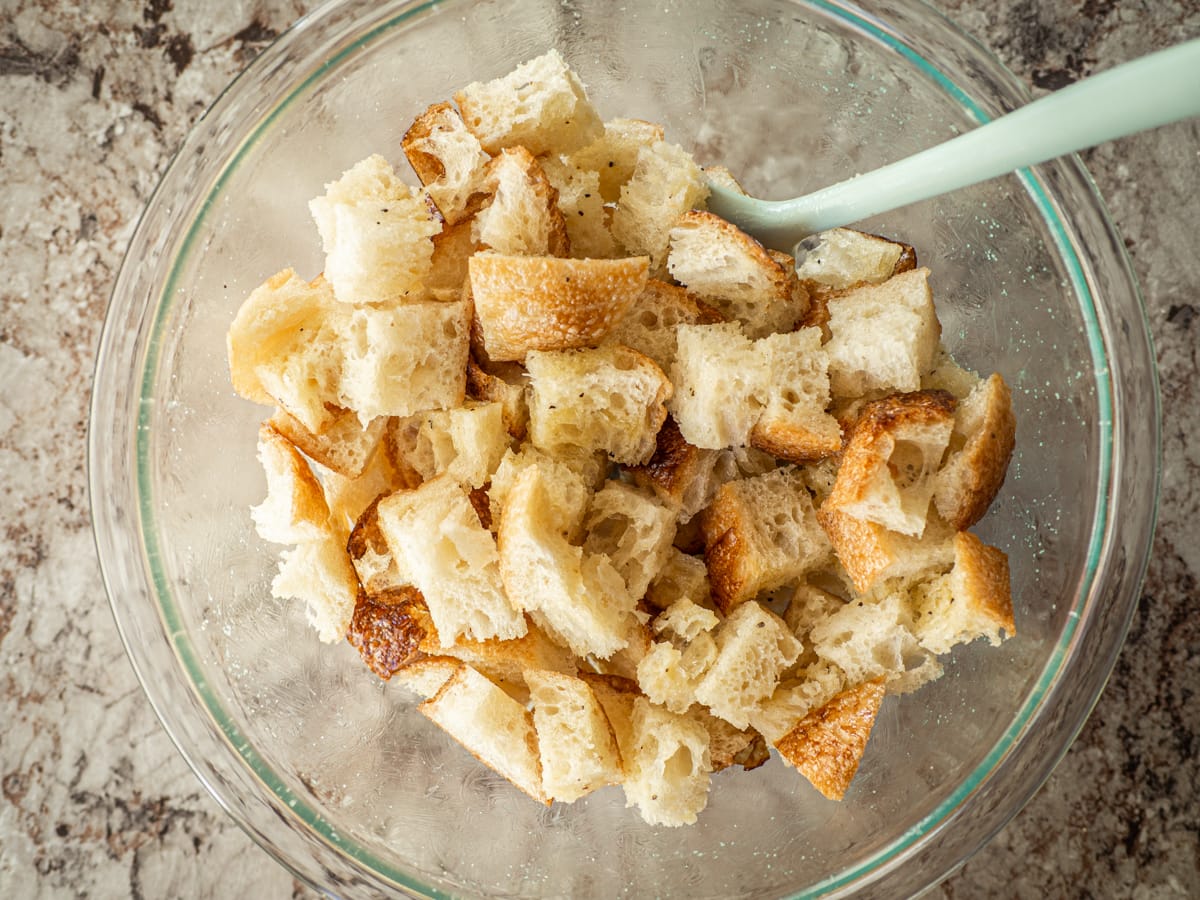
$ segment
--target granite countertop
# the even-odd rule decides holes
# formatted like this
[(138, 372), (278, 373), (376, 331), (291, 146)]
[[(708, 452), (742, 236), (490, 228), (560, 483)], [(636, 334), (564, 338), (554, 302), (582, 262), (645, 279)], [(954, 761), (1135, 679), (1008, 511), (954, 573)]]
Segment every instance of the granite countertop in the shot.
[[(141, 208), (186, 130), (238, 70), (313, 2), (306, 0), (91, 2), (2, 0), (0, 10), (0, 485), (4, 511), (0, 569), (0, 896), (313, 897), (229, 820), (191, 773), (154, 717), (123, 652), (104, 594), (91, 537), (84, 468), (84, 438), (94, 354), (111, 284)], [(1100, 703), (1065, 759), (1028, 807), (932, 896), (1196, 897), (1200, 894), (1200, 620), (1194, 606), (1200, 569), (1200, 236), (1200, 122), (1191, 122), (1119, 141), (1083, 155), (1123, 235), (1143, 288), (1162, 378), (1165, 429), (1162, 506), (1152, 562), (1130, 636)], [(943, 0), (940, 6), (1039, 91), (1058, 88), (1090, 72), (1200, 34), (1200, 6), (1189, 0)]]

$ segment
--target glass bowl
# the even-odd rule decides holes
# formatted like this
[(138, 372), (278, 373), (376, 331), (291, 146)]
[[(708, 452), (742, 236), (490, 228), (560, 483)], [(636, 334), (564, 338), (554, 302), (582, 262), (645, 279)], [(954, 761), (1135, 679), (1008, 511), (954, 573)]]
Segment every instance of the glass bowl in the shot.
[(581, 75), (602, 115), (652, 119), (705, 163), (724, 163), (761, 197), (793, 196), (907, 155), (1028, 101), (1027, 93), (993, 58), (934, 11), (918, 3), (878, 0), (629, 1), (487, 0), (364, 3), (327, 4), (289, 30), (236, 80), (186, 139), (135, 231), (115, 287), (99, 354), (88, 437), (95, 532), (110, 600), (131, 660), (160, 719), (201, 780), (246, 831), (295, 875), (336, 895), (657, 896), (910, 895), (938, 879), (982, 845), (1038, 788), (1072, 740), (1103, 686), (1123, 639), (1146, 563), (1157, 492), (1159, 413), (1153, 359), (1139, 295), (1120, 243), (1079, 160), (1065, 159), (870, 220), (861, 227), (911, 242), (930, 269), (946, 342), (960, 362), (981, 372), (1001, 371), (1013, 389), (1019, 436), (1007, 483), (979, 533), (1010, 554), (1019, 636), (997, 649), (969, 644), (952, 654), (944, 678), (912, 695), (887, 698), (856, 780), (843, 803), (827, 801), (779, 761), (751, 772), (735, 769), (714, 777), (709, 806), (693, 828), (650, 828), (609, 788), (570, 806), (539, 807), (477, 763), (417, 713), (407, 694), (378, 682), (348, 645), (321, 646), (298, 605), (279, 604), (268, 595), (275, 551), (256, 537), (248, 512), (266, 489), (255, 455), (256, 425), (266, 412), (232, 394), (225, 356), (224, 333), (248, 291), (287, 264), (314, 277), (323, 261), (305, 203), (352, 163), (376, 151), (402, 164), (398, 140), (415, 114), (467, 82), (497, 76), (555, 46)]

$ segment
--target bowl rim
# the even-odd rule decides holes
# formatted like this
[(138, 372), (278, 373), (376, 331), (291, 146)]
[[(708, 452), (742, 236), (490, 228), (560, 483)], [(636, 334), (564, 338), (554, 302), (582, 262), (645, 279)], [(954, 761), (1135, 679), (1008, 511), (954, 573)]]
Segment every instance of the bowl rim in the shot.
[[(115, 560), (132, 550), (140, 555), (138, 571), (164, 635), (199, 701), (218, 728), (229, 751), (241, 759), (271, 799), (299, 819), (332, 851), (367, 866), (382, 882), (430, 896), (450, 896), (383, 861), (337, 832), (305, 799), (292, 793), (240, 732), (217, 698), (203, 689), (204, 677), (160, 567), (149, 453), (155, 381), (164, 325), (169, 320), (180, 268), (225, 181), (277, 116), (329, 69), (391, 29), (444, 4), (435, 0), (400, 3), (288, 89), (226, 158), (181, 241), (149, 245), (145, 227), (186, 153), (218, 126), (237, 84), (277, 64), (297, 37), (335, 15), (346, 3), (330, 0), (292, 25), (223, 90), (182, 144), (147, 203), (135, 229), (114, 284), (97, 357), (88, 433), (88, 474), (95, 535), (106, 591), (127, 655), (161, 723), (208, 791), (250, 836), (296, 876), (320, 888), (305, 862), (289, 858), (221, 787), (180, 738), (173, 716), (147, 668), (123, 602), (131, 573)], [(1115, 516), (1123, 504), (1122, 455), (1114, 441), (1123, 434), (1120, 405), (1114, 405), (1124, 364), (1106, 349), (1114, 345), (1066, 221), (1060, 217), (1040, 168), (1017, 173), (1054, 238), (1083, 316), (1095, 372), (1100, 477), (1085, 569), (1074, 608), (1042, 673), (999, 740), (968, 777), (914, 826), (858, 865), (801, 891), (796, 897), (840, 893), (870, 883), (902, 865), (962, 814), (966, 801), (998, 777), (1062, 687), (1063, 677), (1075, 658), (1079, 625), (1104, 611), (1097, 595), (1099, 574), (1113, 564)], [(1153, 492), (1145, 545), (1123, 562), (1134, 574), (1116, 615), (1116, 637), (1087, 702), (1076, 707), (1048, 766), (1044, 758), (1018, 801), (1006, 803), (985, 841), (1025, 804), (1065, 753), (1101, 693), (1129, 625), (1148, 560), (1160, 479), (1161, 415), (1156, 381), (1153, 396)], [(835, 0), (791, 0), (829, 15), (896, 51), (936, 83), (980, 125), (992, 117), (966, 90), (876, 17), (847, 2)], [(138, 404), (127, 484), (106, 459), (116, 409), (104, 387), (119, 382)], [(136, 292), (136, 274), (148, 251), (161, 258), (173, 253), (168, 276), (156, 295)], [(1006, 88), (1022, 102), (1030, 93), (982, 47), (937, 11), (925, 7), (1007, 79)], [(1078, 158), (1074, 156), (1047, 166), (1064, 169), (1090, 191), (1106, 231), (1116, 234), (1098, 193)], [(124, 327), (140, 299), (152, 311), (148, 340), (141, 348)], [(1153, 357), (1143, 303), (1124, 246), (1117, 240), (1119, 263), (1140, 306), (1143, 349)], [(133, 496), (136, 523), (131, 529), (127, 511), (117, 506), (123, 488)], [(130, 367), (118, 350), (133, 349), (135, 363)], [(948, 866), (928, 880), (931, 884), (950, 871)]]

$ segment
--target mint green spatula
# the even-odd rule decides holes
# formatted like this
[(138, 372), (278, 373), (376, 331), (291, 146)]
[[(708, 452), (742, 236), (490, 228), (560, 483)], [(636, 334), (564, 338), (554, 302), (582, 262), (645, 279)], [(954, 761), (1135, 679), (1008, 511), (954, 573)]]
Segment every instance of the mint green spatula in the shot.
[(765, 202), (713, 184), (707, 208), (712, 212), (729, 220), (770, 247), (790, 251), (796, 242), (812, 233), (843, 225), (1127, 135), (1200, 114), (1200, 43), (1197, 39), (1125, 64), (1073, 84), (965, 134), (907, 158), (796, 199)]

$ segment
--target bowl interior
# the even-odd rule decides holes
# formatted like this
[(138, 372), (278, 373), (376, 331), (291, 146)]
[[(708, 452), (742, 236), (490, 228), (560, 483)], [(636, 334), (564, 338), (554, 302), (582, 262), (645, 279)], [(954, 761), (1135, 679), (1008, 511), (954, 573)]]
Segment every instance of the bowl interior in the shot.
[(691, 896), (769, 895), (850, 885), (935, 831), (984, 784), (1031, 723), (1070, 649), (1074, 627), (1085, 609), (1103, 533), (1111, 412), (1104, 345), (1063, 197), (1036, 172), (1011, 176), (877, 218), (861, 227), (910, 242), (931, 274), (945, 341), (959, 362), (984, 374), (999, 370), (1013, 389), (1019, 437), (1007, 484), (978, 533), (1010, 555), (1019, 636), (1000, 647), (962, 646), (948, 660), (946, 676), (917, 693), (886, 700), (856, 781), (843, 803), (828, 802), (778, 759), (754, 772), (731, 770), (714, 777), (709, 807), (691, 829), (651, 828), (609, 788), (571, 806), (541, 808), (486, 770), (415, 711), (411, 697), (376, 680), (348, 645), (321, 646), (300, 609), (269, 597), (276, 549), (257, 539), (248, 512), (266, 490), (255, 456), (256, 424), (269, 413), (237, 398), (229, 387), (223, 335), (248, 291), (284, 266), (314, 277), (323, 261), (306, 203), (356, 160), (380, 151), (406, 172), (398, 140), (415, 114), (469, 81), (493, 77), (554, 46), (582, 76), (603, 116), (653, 119), (703, 163), (723, 163), (760, 197), (792, 196), (902, 157), (972, 126), (1010, 100), (955, 81), (872, 18), (825, 2), (608, 4), (495, 0), (471, 3), (393, 4), (293, 39), (291, 88), (277, 98), (253, 96), (253, 76), (237, 82), (228, 96), (245, 131), (221, 145), (218, 173), (170, 200), (183, 229), (166, 254), (138, 378), (137, 484), (144, 565), (178, 662), (206, 714), (253, 774), (261, 798), (286, 822), (353, 858), (372, 883), (394, 883), (422, 893), (587, 896), (640, 891)]

